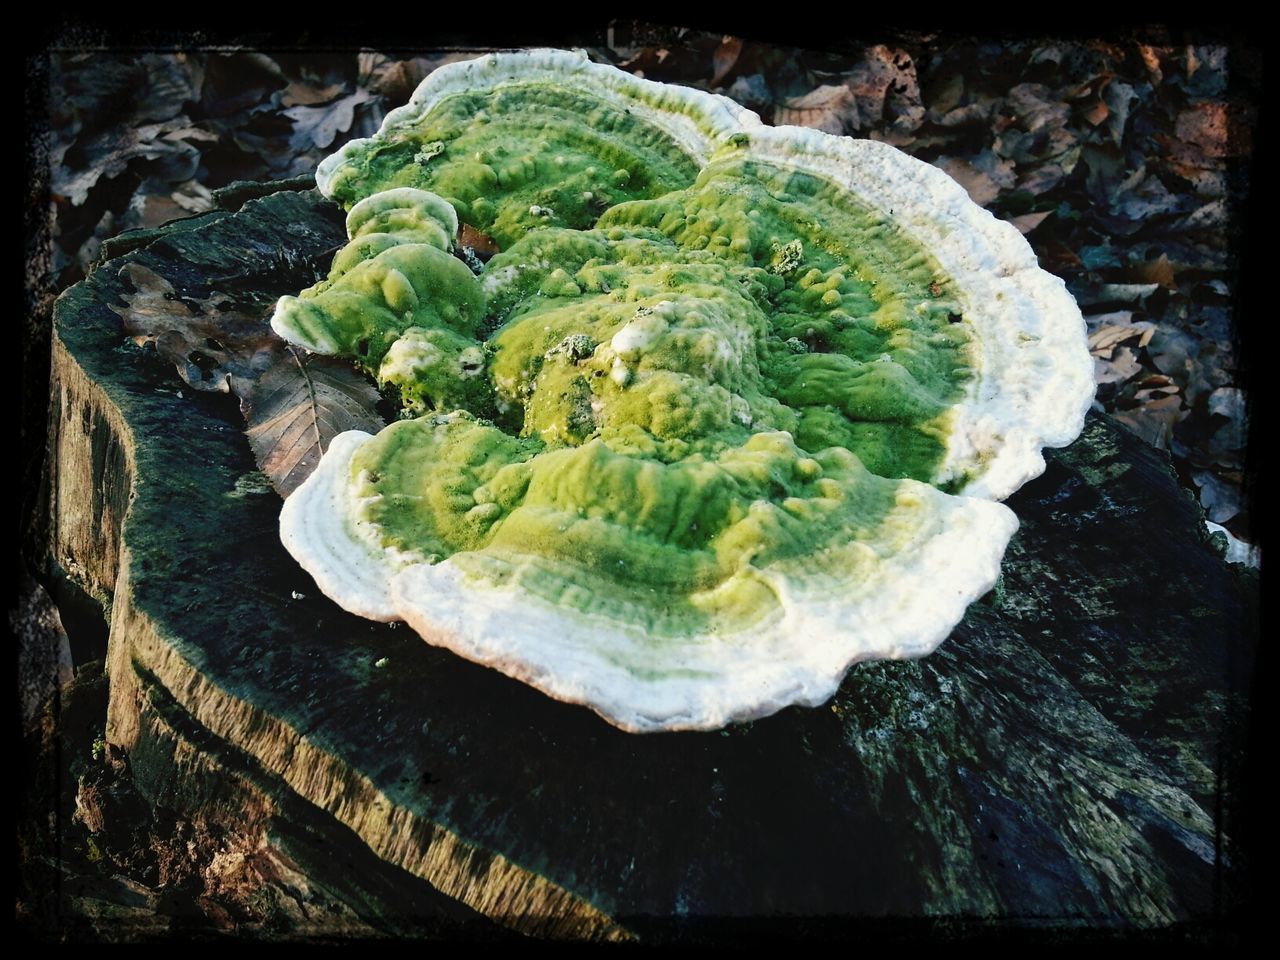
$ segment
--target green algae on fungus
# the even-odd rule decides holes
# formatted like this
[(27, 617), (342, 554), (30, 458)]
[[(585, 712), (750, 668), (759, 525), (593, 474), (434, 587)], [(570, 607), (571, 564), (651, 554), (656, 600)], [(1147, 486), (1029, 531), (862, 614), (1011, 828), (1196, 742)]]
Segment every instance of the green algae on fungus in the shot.
[[(347, 245), (324, 282), (279, 304), (272, 324), (285, 338), (314, 350), (350, 356), (401, 399), (406, 418), (377, 435), (343, 434), (281, 514), (284, 542), (336, 602), (367, 617), (408, 620), (423, 636), (635, 730), (709, 728), (828, 698), (855, 660), (927, 654), (992, 583), (1017, 520), (997, 500), (1043, 469), (1040, 448), (1074, 438), (1093, 390), (1080, 315), (1059, 281), (1040, 272), (1022, 238), (978, 208), (946, 176), (883, 145), (790, 128), (762, 128), (754, 116), (712, 95), (649, 83), (563, 52), (488, 56), (437, 70), (374, 139), (354, 142), (320, 165), (321, 188), (350, 207)], [(460, 221), (494, 235), (502, 250), (475, 274), (451, 252)]]

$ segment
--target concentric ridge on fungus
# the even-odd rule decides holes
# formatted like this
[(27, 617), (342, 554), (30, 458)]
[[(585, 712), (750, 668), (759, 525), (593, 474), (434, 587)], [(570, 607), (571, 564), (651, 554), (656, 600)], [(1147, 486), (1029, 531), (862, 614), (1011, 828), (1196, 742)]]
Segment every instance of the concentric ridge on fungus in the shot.
[[(307, 349), (352, 357), (402, 402), (407, 417), (377, 434), (343, 433), (281, 512), (282, 541), (331, 599), (370, 619), (408, 621), (424, 638), (596, 712), (627, 731), (706, 729), (828, 699), (854, 661), (928, 654), (993, 583), (1017, 518), (998, 501), (1043, 470), (1042, 449), (1075, 439), (1094, 392), (1082, 317), (1060, 280), (1042, 271), (1019, 232), (978, 208), (947, 175), (888, 146), (789, 127), (770, 128), (726, 98), (646, 81), (566, 51), (532, 51), (452, 64), (433, 73), (372, 139), (352, 141), (318, 168), (320, 189), (348, 207), (349, 245), (336, 256), (329, 279), (278, 304), (272, 326)], [(493, 237), (502, 251), (475, 273), (452, 250), (460, 223)]]

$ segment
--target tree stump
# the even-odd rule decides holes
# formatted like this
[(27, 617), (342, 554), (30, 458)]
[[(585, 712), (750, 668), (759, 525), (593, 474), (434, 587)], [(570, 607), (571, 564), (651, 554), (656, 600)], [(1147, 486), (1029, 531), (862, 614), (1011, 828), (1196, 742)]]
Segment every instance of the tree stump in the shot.
[(127, 290), (119, 268), (137, 261), (168, 280), (181, 297), (276, 297), (311, 284), (343, 237), (341, 211), (314, 192), (280, 191), (229, 211), (170, 226), (65, 293), (56, 306), (52, 427), (53, 554), (64, 569), (110, 609), (108, 742), (124, 748), (145, 796), (278, 850), (308, 878), (335, 891), (363, 921), (388, 932), (481, 930), (479, 917), (529, 935), (591, 939), (748, 938), (758, 929), (809, 934), (852, 919), (918, 917), (1154, 926), (1218, 916), (1231, 899), (1230, 824), (1221, 816), (1242, 745), (1238, 725), (1254, 647), (1248, 611), (1255, 582), (1227, 567), (1206, 537), (1198, 506), (1181, 490), (1164, 456), (1098, 415), (1072, 447), (1050, 453), (1047, 471), (1008, 501), (1023, 523), (1004, 560), (1002, 580), (929, 658), (855, 666), (832, 702), (709, 733), (626, 735), (592, 714), (424, 643), (407, 629), (355, 619), (327, 600), (278, 543), (279, 498), (257, 472), (233, 397), (185, 390), (172, 367), (126, 337), (112, 308)]

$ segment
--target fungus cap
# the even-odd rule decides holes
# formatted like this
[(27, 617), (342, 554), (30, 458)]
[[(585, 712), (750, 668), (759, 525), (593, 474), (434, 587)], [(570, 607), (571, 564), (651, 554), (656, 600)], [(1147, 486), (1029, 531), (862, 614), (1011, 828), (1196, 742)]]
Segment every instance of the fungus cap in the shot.
[[(1040, 270), (1025, 239), (973, 203), (947, 175), (886, 145), (791, 127), (770, 128), (725, 98), (645, 81), (568, 52), (540, 51), (489, 56), (436, 70), (370, 140), (351, 142), (319, 167), (320, 188), (349, 206), (349, 243), (325, 281), (279, 303), (272, 324), (287, 339), (317, 351), (350, 355), (400, 397), (409, 416), (375, 436), (351, 432), (336, 438), (317, 470), (285, 503), (283, 542), (335, 602), (364, 617), (407, 620), (424, 638), (594, 711), (626, 730), (706, 729), (828, 699), (854, 661), (928, 654), (993, 583), (1017, 519), (997, 501), (1043, 470), (1042, 447), (1068, 444), (1080, 431), (1094, 391), (1082, 317), (1061, 281)], [(459, 221), (497, 238), (502, 249), (476, 275), (447, 251)]]

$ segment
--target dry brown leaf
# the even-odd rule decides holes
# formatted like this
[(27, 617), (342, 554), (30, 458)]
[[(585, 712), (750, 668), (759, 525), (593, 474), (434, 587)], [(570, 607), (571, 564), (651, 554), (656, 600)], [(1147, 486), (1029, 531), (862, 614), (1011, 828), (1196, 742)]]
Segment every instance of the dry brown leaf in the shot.
[(1138, 51), (1149, 74), (1153, 85), (1159, 85), (1163, 79), (1163, 75), (1160, 64), (1160, 57), (1162, 53), (1169, 54), (1169, 48), (1158, 48), (1144, 44), (1138, 44)]
[(1203, 205), (1185, 217), (1180, 224), (1181, 229), (1218, 229), (1228, 226), (1230, 219), (1230, 211), (1224, 199), (1217, 199)]
[(1108, 84), (1103, 93), (1103, 99), (1108, 109), (1107, 126), (1114, 144), (1118, 147), (1122, 146), (1124, 133), (1130, 110), (1131, 103), (1139, 98), (1134, 87), (1121, 81), (1116, 80)]
[(713, 54), (713, 74), (710, 84), (713, 88), (719, 86), (735, 66), (743, 47), (743, 41), (739, 38), (728, 36), (724, 36)]
[(1114, 418), (1151, 444), (1162, 449), (1168, 450), (1174, 427), (1188, 415), (1189, 411), (1182, 408), (1180, 396), (1166, 396), (1129, 410), (1116, 412)]
[(372, 95), (366, 89), (356, 89), (354, 92), (327, 106), (297, 106), (285, 109), (281, 112), (294, 122), (294, 130), (289, 141), (291, 147), (297, 150), (305, 150), (313, 146), (323, 149), (328, 148), (340, 134), (350, 130), (354, 121), (356, 108), (372, 99)]
[(1043, 267), (1052, 271), (1055, 266), (1061, 269), (1079, 270), (1083, 268), (1083, 263), (1076, 252), (1060, 240), (1054, 239), (1036, 248), (1038, 259)]
[(930, 92), (929, 114), (932, 121), (936, 122), (959, 106), (965, 90), (965, 82), (963, 74), (958, 72), (947, 74), (938, 80)]
[(947, 157), (939, 157), (933, 164), (944, 171), (964, 188), (972, 201), (980, 206), (985, 206), (995, 200), (1000, 192), (1000, 187), (990, 175), (978, 169), (971, 163), (963, 158)]
[(1119, 383), (1127, 381), (1142, 371), (1142, 367), (1134, 351), (1128, 347), (1122, 346), (1115, 349), (1114, 354), (1110, 360), (1095, 356), (1095, 370), (1094, 374), (1095, 382), (1099, 384)]
[(1091, 126), (1097, 126), (1106, 120), (1110, 112), (1106, 104), (1100, 101), (1091, 106), (1083, 113), (1083, 117)]
[(1225, 523), (1238, 514), (1243, 508), (1243, 500), (1241, 490), (1238, 484), (1225, 481), (1210, 471), (1196, 471), (1192, 475), (1200, 490), (1200, 502), (1210, 520), (1217, 523)]
[(1225, 387), (1214, 390), (1209, 399), (1208, 406), (1210, 413), (1224, 416), (1233, 419), (1243, 419), (1245, 411), (1245, 396), (1242, 389), (1231, 387)]
[(1079, 148), (1074, 148), (1057, 159), (1041, 163), (1026, 170), (1017, 182), (1017, 188), (1038, 196), (1055, 188), (1068, 176), (1078, 161), (1080, 153)]
[(375, 408), (380, 397), (374, 387), (349, 365), (333, 358), (310, 355), (304, 357), (289, 346), (278, 362), (263, 373), (241, 404), (247, 435), (259, 467), (282, 497), (286, 497), (314, 471), (325, 449), (338, 434), (348, 430), (364, 430), (375, 434), (386, 424)]
[(124, 295), (125, 307), (111, 307), (121, 318), (125, 329), (139, 344), (153, 342), (160, 354), (175, 363), (180, 375), (193, 388), (205, 391), (241, 393), (241, 384), (253, 380), (271, 364), (281, 342), (269, 327), (269, 311), (255, 310), (246, 311), (230, 306), (228, 299), (219, 293), (203, 300), (192, 300), (194, 308), (179, 298), (169, 282), (146, 266), (131, 262), (121, 268), (120, 275), (127, 278), (134, 288), (134, 293)]
[(289, 84), (281, 100), (281, 105), (285, 107), (302, 106), (314, 106), (329, 103), (345, 91), (345, 86), (339, 83), (321, 87), (314, 87), (308, 84), (296, 81)]
[(1153, 283), (1141, 284), (1104, 283), (1095, 288), (1082, 290), (1077, 295), (1077, 300), (1083, 305), (1142, 302), (1158, 290), (1160, 285)]
[(1110, 325), (1102, 327), (1091, 334), (1088, 339), (1090, 351), (1095, 357), (1110, 358), (1115, 348), (1120, 344), (1137, 338), (1139, 348), (1146, 347), (1155, 332), (1156, 324), (1149, 322), (1140, 322), (1135, 324), (1125, 325)]
[(130, 127), (114, 127), (78, 144), (87, 164), (73, 169), (62, 164), (53, 165), (50, 187), (53, 195), (68, 198), (75, 207), (84, 204), (91, 190), (102, 178), (111, 179), (117, 177), (132, 165), (143, 168), (151, 175), (171, 181), (184, 181), (196, 175), (200, 162), (200, 154), (197, 148), (183, 140), (167, 139), (166, 134), (191, 126), (185, 117), (178, 117), (166, 122)]
[(1155, 283), (1170, 290), (1177, 290), (1174, 268), (1167, 255), (1162, 253), (1157, 260), (1134, 265), (1129, 272), (1129, 279), (1145, 283)]
[(834, 134), (843, 134), (848, 123), (857, 128), (858, 110), (853, 93), (846, 85), (821, 85), (804, 96), (788, 100), (779, 105), (776, 112), (775, 121), (778, 125), (794, 125), (810, 127)]
[(358, 74), (357, 85), (387, 98), (390, 105), (403, 104), (425, 77), (441, 66), (481, 55), (482, 50), (450, 52), (432, 56), (420, 56), (405, 60), (394, 60), (384, 54), (371, 51), (360, 52), (357, 58)]
[(1036, 229), (1040, 224), (1054, 212), (1050, 210), (1025, 214), (1017, 217), (1009, 218), (1009, 222), (1019, 230), (1023, 235), (1027, 235)]
[(937, 121), (940, 126), (947, 128), (975, 124), (985, 124), (991, 116), (994, 106), (994, 102), (974, 102), (949, 111)]
[(905, 50), (890, 48), (882, 44), (869, 47), (864, 54), (864, 58), (849, 74), (846, 82), (854, 96), (858, 111), (855, 129), (877, 127), (883, 123), (887, 124), (900, 142), (903, 135), (915, 132), (924, 121), (926, 113), (919, 88), (914, 62)]
[(174, 220), (188, 216), (188, 210), (173, 197), (153, 194), (135, 196), (130, 205), (129, 215), (124, 222), (130, 227), (135, 226), (146, 228), (155, 228)]
[(461, 224), (458, 239), (458, 247), (469, 250), (481, 261), (486, 262), (501, 250), (498, 245), (492, 237), (478, 230), (469, 224)]
[(1232, 154), (1228, 133), (1229, 129), (1227, 107), (1223, 102), (1207, 102), (1193, 106), (1178, 115), (1175, 131), (1178, 138), (1184, 142), (1197, 145), (1206, 157), (1221, 158)]

